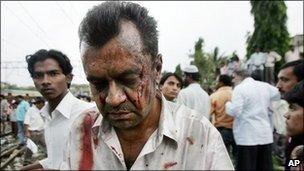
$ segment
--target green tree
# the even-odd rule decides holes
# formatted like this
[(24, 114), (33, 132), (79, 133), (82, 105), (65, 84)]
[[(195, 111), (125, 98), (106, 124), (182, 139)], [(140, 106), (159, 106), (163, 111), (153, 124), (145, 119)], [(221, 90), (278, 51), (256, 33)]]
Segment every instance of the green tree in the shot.
[(214, 50), (216, 53), (216, 55), (211, 55), (208, 53), (204, 52), (203, 48), (204, 46), (204, 42), (203, 38), (199, 38), (197, 42), (195, 44), (194, 51), (195, 49), (194, 54), (190, 54), (189, 57), (194, 59), (191, 62), (191, 64), (195, 65), (198, 67), (201, 78), (199, 82), (204, 87), (202, 88), (206, 88), (211, 86), (214, 84), (215, 76), (215, 65), (214, 58), (217, 58), (218, 50), (218, 48)]
[[(263, 49), (267, 50), (267, 49), (276, 51), (282, 56), (287, 52), (290, 40), (289, 34), (286, 25), (287, 17), (286, 12), (287, 8), (284, 1), (280, 0), (281, 1), (250, 1), (252, 7), (251, 9), (251, 13), (254, 17), (254, 30), (253, 34), (247, 33), (246, 38), (247, 36), (247, 52), (246, 57), (249, 58), (251, 54), (255, 51), (255, 45)], [(284, 59), (280, 62), (280, 63), (284, 63)]]
[(175, 69), (175, 72), (173, 72), (182, 78), (182, 71), (180, 65), (181, 64), (178, 64)]

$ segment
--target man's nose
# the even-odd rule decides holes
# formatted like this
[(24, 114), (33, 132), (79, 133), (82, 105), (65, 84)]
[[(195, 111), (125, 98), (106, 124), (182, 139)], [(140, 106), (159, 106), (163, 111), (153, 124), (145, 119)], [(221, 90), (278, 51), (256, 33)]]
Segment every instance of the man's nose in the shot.
[(50, 84), (51, 82), (51, 81), (50, 77), (46, 74), (43, 76), (42, 83), (43, 84)]
[(109, 84), (109, 89), (108, 94), (106, 98), (106, 103), (107, 103), (112, 106), (114, 107), (117, 106), (126, 101), (126, 95), (124, 91), (123, 91), (121, 87), (119, 87), (115, 81), (110, 81)]
[(174, 85), (173, 88), (174, 91), (177, 91), (178, 90), (178, 86), (176, 85)]
[(276, 85), (276, 86), (279, 90), (281, 87), (281, 82), (280, 79)]

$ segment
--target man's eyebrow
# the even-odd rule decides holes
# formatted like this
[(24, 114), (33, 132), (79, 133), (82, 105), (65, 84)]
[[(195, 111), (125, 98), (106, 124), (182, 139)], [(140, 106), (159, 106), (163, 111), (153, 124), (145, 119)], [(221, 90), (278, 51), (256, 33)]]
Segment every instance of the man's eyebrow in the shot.
[(106, 79), (102, 77), (92, 76), (89, 75), (89, 77), (88, 75), (86, 79), (88, 79), (86, 80), (90, 82), (99, 80), (100, 81), (105, 81)]
[(138, 68), (133, 68), (131, 69), (125, 70), (124, 72), (117, 74), (118, 75), (114, 77), (116, 78), (123, 78), (129, 75), (136, 74), (140, 74), (141, 70)]
[(49, 70), (44, 72), (42, 71), (35, 71), (33, 72), (37, 74), (38, 73), (49, 73), (60, 72), (60, 70), (56, 69), (52, 70)]
[[(125, 77), (129, 75), (136, 74), (140, 74), (141, 70), (137, 68), (134, 68), (126, 70), (121, 73), (119, 73), (113, 76), (115, 77), (112, 78), (116, 79), (120, 79)], [(101, 81), (106, 81), (106, 78), (102, 77), (88, 75), (87, 77), (87, 81), (98, 81), (103, 82)]]

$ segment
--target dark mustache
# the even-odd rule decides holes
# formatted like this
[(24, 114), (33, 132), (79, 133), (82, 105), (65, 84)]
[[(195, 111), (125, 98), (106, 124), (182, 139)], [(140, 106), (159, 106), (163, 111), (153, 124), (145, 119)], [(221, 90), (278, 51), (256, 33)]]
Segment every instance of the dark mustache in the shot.
[(104, 107), (104, 113), (106, 114), (113, 113), (117, 113), (132, 112), (136, 112), (137, 110), (135, 106), (130, 102), (126, 101), (128, 102), (125, 102), (121, 104), (118, 106), (114, 107), (106, 103)]

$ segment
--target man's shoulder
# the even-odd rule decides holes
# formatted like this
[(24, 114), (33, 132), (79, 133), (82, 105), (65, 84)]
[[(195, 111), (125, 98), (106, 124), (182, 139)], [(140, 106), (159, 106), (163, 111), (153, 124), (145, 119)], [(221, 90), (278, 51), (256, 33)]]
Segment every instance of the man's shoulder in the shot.
[(80, 110), (81, 112), (94, 107), (95, 105), (96, 107), (95, 103), (90, 103), (79, 99), (73, 96), (73, 105), (72, 103), (73, 108), (72, 109), (76, 110)]
[[(212, 125), (208, 119), (204, 116), (204, 114), (192, 109), (188, 107), (183, 104), (178, 105), (174, 104), (177, 106), (172, 106), (172, 109), (173, 107), (175, 111), (174, 113), (175, 123), (178, 128), (181, 125), (186, 125), (190, 126), (194, 129), (207, 129), (211, 127)], [(186, 131), (188, 130), (183, 130)]]
[(202, 87), (201, 88), (199, 84), (197, 85), (193, 84), (193, 85), (190, 84), (189, 86), (185, 88), (180, 91), (180, 94), (192, 96), (192, 95), (196, 95), (202, 93), (202, 94), (206, 94), (208, 95)]
[(84, 121), (88, 118), (90, 118), (92, 120), (92, 124), (94, 124), (94, 123), (98, 117), (99, 116), (101, 115), (97, 108), (98, 107), (93, 107), (86, 109), (79, 114), (80, 115), (76, 117), (72, 125), (72, 129), (76, 130), (82, 126), (87, 122)]

